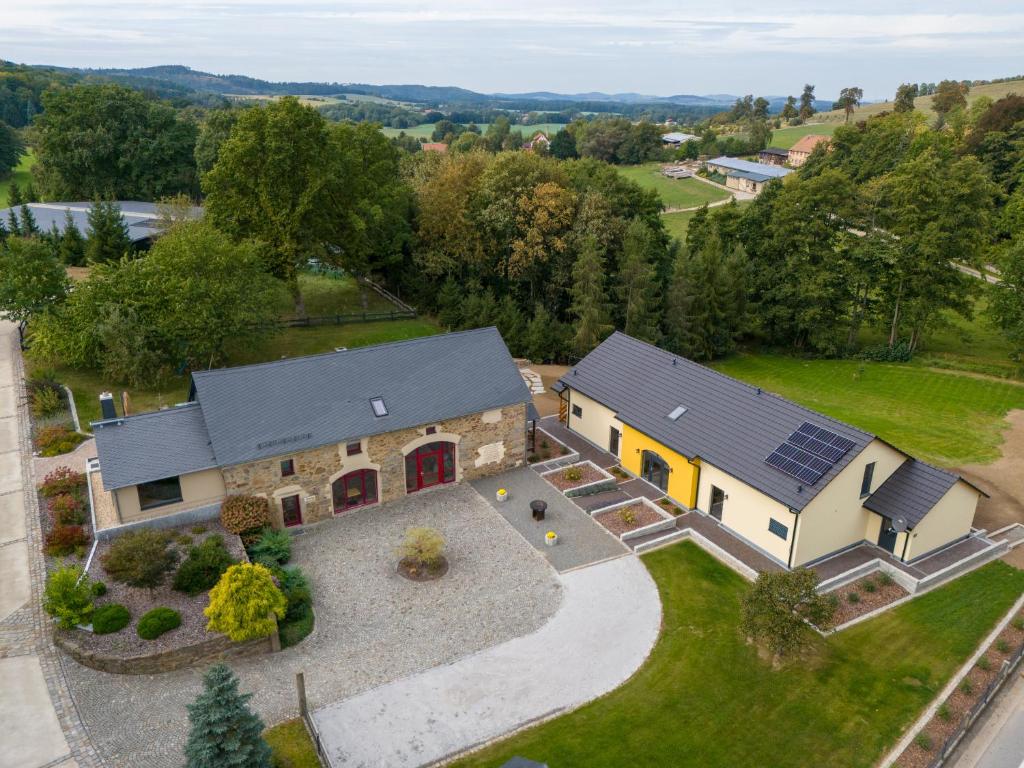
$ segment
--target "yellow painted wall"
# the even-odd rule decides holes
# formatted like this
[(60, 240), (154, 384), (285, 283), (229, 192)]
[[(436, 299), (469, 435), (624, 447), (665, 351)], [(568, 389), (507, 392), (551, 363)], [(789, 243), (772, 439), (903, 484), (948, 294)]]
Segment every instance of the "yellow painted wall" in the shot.
[(696, 502), (697, 480), (697, 468), (690, 463), (685, 456), (669, 449), (628, 424), (624, 424), (621, 445), (621, 461), (624, 468), (635, 475), (642, 476), (642, 451), (649, 450), (657, 454), (668, 463), (670, 469), (667, 494), (675, 501), (689, 508), (693, 508)]
[[(797, 520), (796, 516), (785, 506), (729, 474), (702, 460), (696, 508), (710, 513), (711, 486), (719, 487), (726, 495), (722, 511), (722, 524), (782, 562), (787, 563)], [(769, 520), (773, 518), (788, 528), (785, 540), (769, 531)]]
[[(615, 412), (598, 402), (575, 390), (570, 390), (569, 398), (570, 404), (568, 422), (569, 429), (579, 434), (605, 451), (609, 451), (610, 428), (614, 426), (621, 434), (624, 430), (623, 425), (617, 418)], [(572, 416), (572, 409), (574, 405), (579, 407), (583, 413), (581, 417)], [(622, 449), (620, 439), (620, 456)]]
[(906, 561), (921, 556), (969, 534), (974, 518), (978, 497), (978, 493), (964, 482), (957, 482), (936, 504), (916, 527), (909, 532), (910, 540), (907, 546)]
[(121, 522), (126, 523), (163, 516), (190, 509), (220, 502), (225, 497), (225, 486), (220, 469), (215, 468), (179, 476), (183, 501), (173, 504), (168, 504), (143, 511), (140, 507), (137, 486), (131, 486), (114, 491)]
[(860, 492), (865, 467), (868, 463), (875, 462), (871, 491), (876, 490), (906, 459), (905, 455), (883, 442), (876, 439), (867, 446), (824, 488), (802, 509), (798, 535), (793, 558), (793, 567), (812, 561), (867, 538), (870, 532), (874, 530), (874, 539), (868, 539), (876, 543), (878, 534), (877, 522), (870, 519), (878, 516), (863, 508)]

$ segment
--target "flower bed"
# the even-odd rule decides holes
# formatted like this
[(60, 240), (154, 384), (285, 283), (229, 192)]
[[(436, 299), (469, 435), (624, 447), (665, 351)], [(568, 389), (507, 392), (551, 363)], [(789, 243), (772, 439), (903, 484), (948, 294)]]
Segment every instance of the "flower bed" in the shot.
[(539, 429), (537, 430), (535, 447), (534, 451), (529, 454), (528, 459), (529, 463), (538, 463), (562, 457), (570, 454), (571, 452), (568, 447), (546, 433)]
[[(101, 564), (103, 556), (108, 552), (116, 539), (99, 543), (89, 574), (94, 580), (102, 581), (107, 588), (105, 593), (95, 601), (95, 605), (118, 604), (125, 606), (131, 614), (130, 624), (121, 631), (99, 635), (84, 630), (72, 630), (73, 641), (83, 652), (125, 657), (140, 656), (187, 648), (221, 636), (206, 631), (207, 618), (202, 614), (208, 603), (208, 593), (204, 591), (194, 596), (172, 589), (173, 573), (167, 576), (164, 584), (153, 590), (131, 587), (114, 580), (104, 570)], [(187, 557), (190, 549), (213, 535), (220, 535), (229, 554), (237, 561), (246, 559), (245, 550), (239, 537), (224, 530), (217, 523), (208, 523), (201, 526), (188, 525), (167, 529), (172, 538), (170, 548), (178, 553), (178, 568)], [(147, 612), (158, 607), (166, 607), (177, 611), (181, 617), (181, 625), (151, 640), (140, 638), (137, 631), (138, 620)]]
[(584, 461), (569, 466), (542, 473), (543, 477), (568, 497), (593, 493), (615, 488), (616, 484), (615, 478), (592, 462)]
[(895, 602), (907, 596), (908, 592), (889, 577), (881, 572), (877, 572), (837, 588), (827, 593), (835, 596), (838, 602), (831, 626), (840, 626), (854, 619)]
[(665, 519), (659, 512), (641, 501), (637, 500), (636, 502), (607, 511), (596, 514), (594, 518), (599, 524), (613, 534), (617, 536), (660, 522)]
[(61, 467), (48, 474), (37, 489), (38, 504), (46, 563), (48, 571), (59, 561), (84, 563), (88, 555), (94, 533), (88, 503), (88, 488), (85, 474)]
[(1024, 643), (1024, 611), (1003, 630), (953, 692), (939, 707), (936, 713), (894, 764), (897, 768), (928, 768), (943, 749), (952, 748), (953, 744), (947, 744), (965, 725), (969, 727), (971, 714), (979, 715), (983, 699), (993, 694), (992, 686), (1000, 681), (1004, 661), (1016, 656)]

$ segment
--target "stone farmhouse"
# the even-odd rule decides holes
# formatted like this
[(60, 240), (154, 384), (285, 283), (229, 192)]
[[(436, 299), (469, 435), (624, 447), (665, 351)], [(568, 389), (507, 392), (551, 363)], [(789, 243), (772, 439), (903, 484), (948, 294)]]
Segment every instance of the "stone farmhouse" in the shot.
[(268, 498), (276, 526), (290, 528), (320, 521), (359, 507), (380, 504), (409, 494), (504, 471), (525, 463), (528, 409), (532, 412), (531, 396), (497, 329), (486, 328), (248, 366), (193, 372), (189, 402), (159, 411), (119, 418), (109, 395), (103, 397), (104, 419), (93, 423), (99, 462), (97, 493), (109, 495), (105, 507), (112, 510), (111, 528), (159, 517), (177, 520), (213, 515), (227, 494), (253, 494)]
[(980, 490), (961, 478), (912, 457), (882, 439), (616, 331), (558, 381), (561, 421), (573, 432), (618, 457), (624, 470), (657, 486), (682, 507), (701, 510), (783, 567), (807, 566), (866, 541), (884, 548), (902, 562), (912, 562), (969, 537)]

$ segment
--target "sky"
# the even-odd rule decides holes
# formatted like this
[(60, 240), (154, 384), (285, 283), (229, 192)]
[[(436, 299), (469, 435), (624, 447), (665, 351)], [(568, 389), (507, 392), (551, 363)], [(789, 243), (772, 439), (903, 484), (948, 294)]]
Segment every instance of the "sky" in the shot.
[(901, 0), (782, 0), (751, 2), (672, 0), (517, 0), (501, 3), (478, 0), (364, 0), (355, 3), (342, 0), (159, 0), (0, 0), (0, 58), (26, 63), (84, 67), (132, 67), (177, 63), (220, 74), (243, 74), (275, 81), (287, 80), (455, 85), (483, 92), (635, 92), (658, 95), (728, 93), (776, 96), (800, 92), (804, 83), (815, 83), (819, 98), (834, 98), (842, 86), (862, 86), (866, 99), (889, 98), (900, 82), (998, 78), (1024, 73), (1024, 3), (1002, 0), (905, 2)]

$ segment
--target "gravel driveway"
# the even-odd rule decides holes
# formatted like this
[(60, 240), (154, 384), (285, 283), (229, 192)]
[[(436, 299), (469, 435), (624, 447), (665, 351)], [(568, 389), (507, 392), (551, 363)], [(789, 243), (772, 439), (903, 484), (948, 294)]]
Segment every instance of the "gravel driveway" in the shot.
[[(545, 559), (503, 520), (468, 484), (415, 495), (380, 508), (363, 509), (328, 522), (295, 538), (292, 560), (309, 574), (314, 590), (316, 629), (302, 644), (279, 654), (232, 662), (245, 690), (256, 692), (252, 703), (268, 724), (296, 716), (294, 673), (304, 671), (311, 710), (385, 683), (538, 630), (556, 611), (562, 599), (560, 583)], [(117, 676), (88, 669), (65, 657), (64, 664), (74, 699), (91, 736), (111, 766), (175, 767), (182, 765), (181, 750), (188, 729), (185, 707), (199, 691), (200, 669), (151, 676)], [(394, 551), (407, 527), (424, 525), (437, 528), (446, 537), (450, 572), (438, 582), (412, 583), (397, 575)]]

